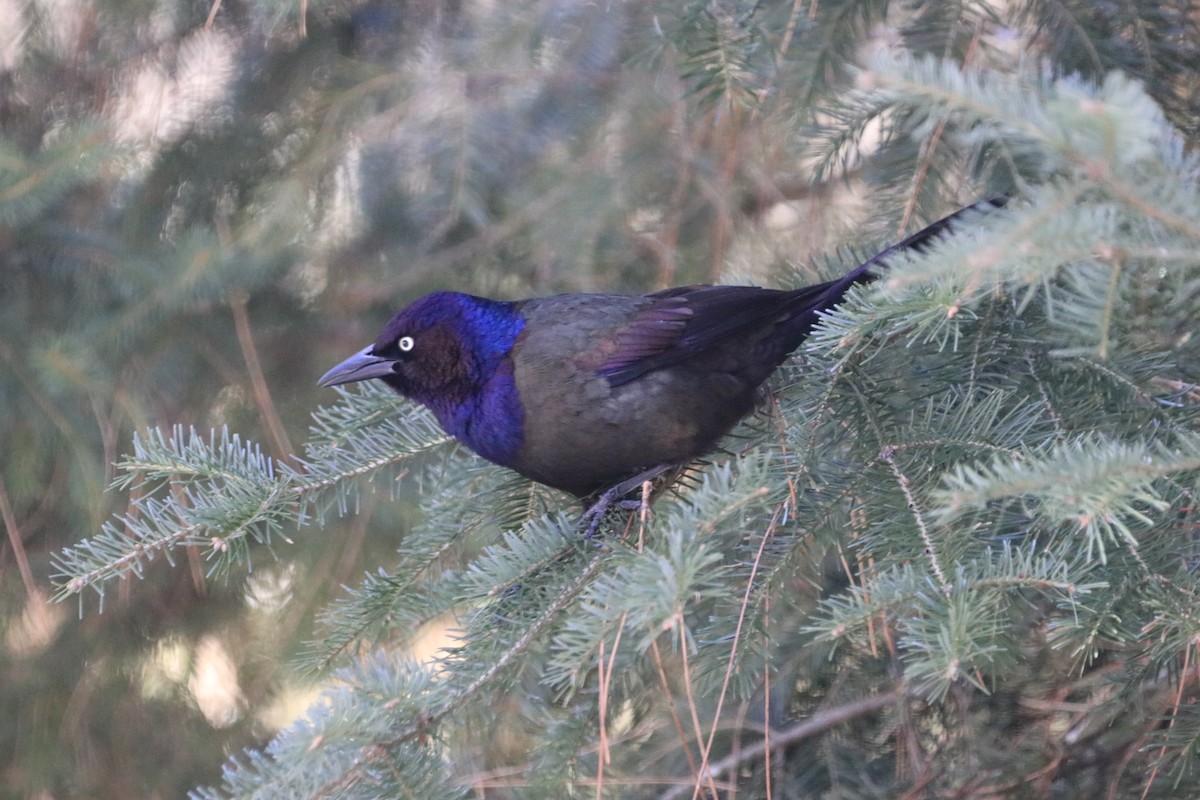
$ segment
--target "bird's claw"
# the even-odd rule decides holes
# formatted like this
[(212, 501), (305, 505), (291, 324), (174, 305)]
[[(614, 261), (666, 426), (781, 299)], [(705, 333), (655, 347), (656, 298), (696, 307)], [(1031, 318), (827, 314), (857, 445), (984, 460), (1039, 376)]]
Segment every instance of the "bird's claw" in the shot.
[(584, 537), (590, 540), (598, 533), (600, 524), (609, 510), (616, 509), (627, 511), (639, 511), (643, 505), (642, 500), (630, 499), (621, 500), (609, 496), (611, 490), (598, 497), (596, 502), (585, 511), (581, 517), (580, 522), (588, 522), (587, 527), (584, 532)]
[(598, 496), (596, 500), (582, 515), (580, 523), (588, 523), (583, 535), (590, 540), (598, 533), (600, 524), (609, 510), (615, 507), (622, 510), (637, 511), (643, 508), (643, 499), (621, 499), (632, 491), (676, 468), (678, 465), (668, 464), (655, 467), (611, 487)]
[[(618, 487), (614, 487), (601, 494), (593, 504), (583, 513), (580, 522), (586, 522), (587, 526), (584, 532), (584, 537), (590, 541), (598, 532), (600, 524), (607, 513), (619, 496), (614, 493)], [(615, 504), (619, 506), (620, 502)]]

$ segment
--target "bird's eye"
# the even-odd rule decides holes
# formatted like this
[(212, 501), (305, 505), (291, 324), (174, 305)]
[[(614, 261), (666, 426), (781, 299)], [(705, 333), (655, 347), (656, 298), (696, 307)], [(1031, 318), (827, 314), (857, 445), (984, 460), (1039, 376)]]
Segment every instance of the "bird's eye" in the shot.
[(410, 336), (405, 336), (398, 339), (397, 346), (402, 352), (408, 352), (412, 350), (415, 344), (414, 339)]

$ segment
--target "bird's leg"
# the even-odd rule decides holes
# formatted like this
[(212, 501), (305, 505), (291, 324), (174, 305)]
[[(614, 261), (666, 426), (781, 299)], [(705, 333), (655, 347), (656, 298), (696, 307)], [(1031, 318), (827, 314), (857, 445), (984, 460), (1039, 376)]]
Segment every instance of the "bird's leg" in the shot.
[(588, 523), (584, 536), (590, 540), (598, 531), (600, 523), (608, 511), (615, 506), (623, 510), (637, 510), (643, 508), (643, 501), (639, 499), (622, 499), (626, 495), (645, 484), (679, 468), (678, 464), (670, 463), (657, 466), (614, 485), (599, 495), (595, 501), (583, 514), (580, 521)]

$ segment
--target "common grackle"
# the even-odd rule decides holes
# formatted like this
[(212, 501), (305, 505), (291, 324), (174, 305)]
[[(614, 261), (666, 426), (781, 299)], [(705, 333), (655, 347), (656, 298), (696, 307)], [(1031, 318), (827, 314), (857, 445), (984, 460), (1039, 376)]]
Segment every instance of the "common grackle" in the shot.
[(754, 408), (760, 385), (808, 335), (821, 314), (838, 304), (852, 285), (873, 280), (872, 270), (897, 251), (922, 248), (952, 225), (961, 210), (887, 249), (836, 280), (788, 291), (742, 286), (684, 286), (646, 295), (566, 294), (507, 303), (454, 292), (437, 292), (419, 299), (393, 317), (373, 344), (328, 371), (318, 383), (328, 386), (378, 378), (403, 395), (429, 407), (446, 430), (481, 456), (539, 482), (586, 498), (650, 469), (683, 464), (714, 449), (721, 437)]

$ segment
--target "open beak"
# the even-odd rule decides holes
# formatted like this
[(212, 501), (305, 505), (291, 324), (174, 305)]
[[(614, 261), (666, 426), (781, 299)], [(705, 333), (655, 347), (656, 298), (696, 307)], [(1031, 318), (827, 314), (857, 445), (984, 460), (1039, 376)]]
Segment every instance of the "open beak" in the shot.
[(318, 386), (329, 387), (343, 384), (387, 376), (393, 374), (394, 360), (380, 357), (372, 354), (373, 346), (368, 347), (348, 358), (331, 369), (319, 379)]

